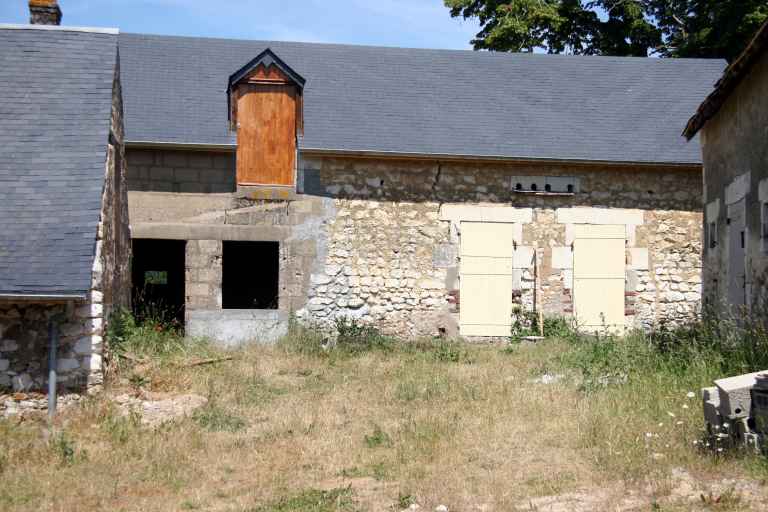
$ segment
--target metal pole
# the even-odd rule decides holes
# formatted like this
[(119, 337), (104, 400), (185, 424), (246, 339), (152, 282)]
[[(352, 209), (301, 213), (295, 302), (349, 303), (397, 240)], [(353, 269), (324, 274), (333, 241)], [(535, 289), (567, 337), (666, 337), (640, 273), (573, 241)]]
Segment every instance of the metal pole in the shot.
[(48, 390), (48, 412), (49, 420), (53, 420), (56, 412), (57, 402), (57, 348), (59, 339), (58, 318), (52, 317), (49, 323), (49, 359), (48, 363), (49, 367)]

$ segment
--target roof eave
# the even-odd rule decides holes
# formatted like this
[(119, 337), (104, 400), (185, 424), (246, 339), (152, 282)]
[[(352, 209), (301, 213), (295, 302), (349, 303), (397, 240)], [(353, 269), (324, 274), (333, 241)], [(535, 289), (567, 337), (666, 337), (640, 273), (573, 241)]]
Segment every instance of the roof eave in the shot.
[(766, 21), (757, 32), (745, 49), (725, 70), (722, 76), (715, 85), (714, 89), (701, 104), (694, 115), (689, 120), (682, 134), (690, 141), (703, 127), (706, 123), (716, 115), (733, 92), (758, 60), (764, 51), (768, 50), (768, 21)]
[(83, 293), (62, 293), (58, 294), (54, 293), (22, 293), (12, 292), (6, 293), (0, 292), (0, 301), (33, 302), (67, 302), (84, 300), (88, 297)]

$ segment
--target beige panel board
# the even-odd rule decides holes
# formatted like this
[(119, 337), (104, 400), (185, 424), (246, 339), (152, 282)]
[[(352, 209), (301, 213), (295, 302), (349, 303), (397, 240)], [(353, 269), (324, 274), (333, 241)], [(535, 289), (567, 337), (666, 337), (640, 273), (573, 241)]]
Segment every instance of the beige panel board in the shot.
[(626, 229), (625, 225), (602, 225), (578, 224), (573, 226), (573, 235), (575, 240), (587, 238), (588, 239), (618, 239), (625, 240), (626, 236)]
[(623, 239), (577, 239), (574, 243), (574, 276), (577, 280), (581, 278), (602, 279), (609, 278), (624, 279), (626, 270), (626, 253)]
[(624, 279), (591, 279), (575, 278), (573, 287), (574, 311), (578, 325), (582, 328), (591, 329), (595, 328), (623, 326), (625, 321), (624, 315), (625, 311), (624, 299), (625, 285)]
[(486, 257), (478, 256), (466, 256), (462, 258), (460, 263), (462, 276), (475, 275), (502, 275), (511, 276), (513, 269), (513, 258), (507, 258)]
[(461, 256), (480, 256), (509, 258), (513, 255), (515, 243), (514, 238), (514, 229), (512, 224), (506, 223), (461, 222), (460, 228), (461, 240)]
[[(462, 335), (485, 336), (498, 336), (497, 331), (502, 330), (506, 331), (504, 335), (509, 335), (511, 327), (511, 320), (512, 276), (466, 275), (462, 274), (460, 282), (460, 295), (461, 299), (460, 318), (460, 330)], [(485, 330), (479, 326), (486, 326)]]
[(481, 337), (509, 337), (511, 334), (511, 325), (490, 325), (482, 324), (478, 325), (462, 324), (460, 326), (460, 333), (462, 336)]

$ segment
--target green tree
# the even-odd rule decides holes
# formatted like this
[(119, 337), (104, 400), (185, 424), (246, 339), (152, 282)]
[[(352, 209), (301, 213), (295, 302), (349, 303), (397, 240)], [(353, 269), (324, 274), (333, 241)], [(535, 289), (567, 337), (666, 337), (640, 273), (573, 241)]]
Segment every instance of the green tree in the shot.
[(477, 18), (482, 29), (471, 42), (475, 48), (502, 51), (532, 51), (539, 48), (551, 53), (593, 54), (627, 56), (646, 56), (654, 54), (666, 57), (717, 57), (731, 60), (739, 54), (759, 27), (768, 17), (768, 0), (480, 0), (443, 0), (453, 17)]

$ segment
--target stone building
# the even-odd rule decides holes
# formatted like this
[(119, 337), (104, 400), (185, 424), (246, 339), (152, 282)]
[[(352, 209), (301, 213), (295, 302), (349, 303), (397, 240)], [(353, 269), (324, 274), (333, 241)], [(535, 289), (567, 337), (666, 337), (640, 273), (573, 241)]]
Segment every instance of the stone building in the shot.
[(698, 148), (679, 135), (688, 116), (725, 67), (721, 61), (558, 56), (192, 38), (120, 34), (126, 113), (129, 202), (134, 253), (134, 289), (172, 309), (192, 335), (207, 335), (228, 344), (273, 339), (285, 331), (290, 317), (324, 324), (340, 316), (358, 318), (404, 336), (456, 332), (469, 337), (508, 336), (516, 316), (525, 311), (571, 316), (587, 329), (637, 327), (686, 321), (698, 313), (701, 289), (701, 160)]
[[(101, 29), (77, 29), (52, 26), (0, 26), (0, 243), (0, 389), (12, 388), (17, 391), (44, 388), (49, 377), (49, 335), (58, 333), (56, 368), (60, 387), (75, 391), (100, 385), (103, 378), (103, 333), (106, 319), (114, 306), (130, 304), (128, 207), (124, 168), (123, 123), (117, 31)], [(38, 7), (52, 8), (57, 2), (30, 1), (33, 20), (50, 18), (33, 16)]]
[(768, 277), (768, 24), (763, 26), (741, 56), (728, 67), (715, 87), (690, 120), (684, 133), (689, 139), (700, 133), (704, 166), (704, 220), (703, 285), (705, 298), (715, 309), (732, 308), (764, 311)]

